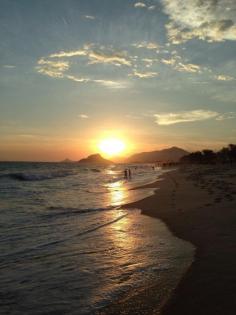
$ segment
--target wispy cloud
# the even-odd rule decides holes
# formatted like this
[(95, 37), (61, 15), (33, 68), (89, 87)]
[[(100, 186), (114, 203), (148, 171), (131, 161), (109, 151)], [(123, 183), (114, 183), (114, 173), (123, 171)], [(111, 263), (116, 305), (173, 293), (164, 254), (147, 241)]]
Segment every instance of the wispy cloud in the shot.
[(151, 11), (156, 9), (156, 5), (151, 5), (149, 7), (146, 3), (142, 2), (138, 2), (134, 4), (135, 9), (136, 8), (139, 8), (146, 9)]
[(91, 45), (85, 45), (82, 49), (70, 51), (62, 51), (49, 55), (49, 58), (62, 58), (79, 57), (84, 56), (88, 58), (90, 64), (100, 63), (104, 63), (116, 65), (121, 66), (119, 65), (131, 66), (132, 64), (130, 60), (128, 58), (126, 53), (108, 49), (107, 50), (102, 48), (97, 49), (93, 49), (94, 44), (89, 44)]
[(64, 77), (70, 80), (80, 83), (87, 83), (91, 81), (90, 79), (81, 77), (77, 77), (73, 75), (65, 75)]
[(156, 42), (152, 42), (142, 41), (143, 42), (134, 43), (131, 45), (137, 48), (142, 48), (149, 49), (151, 50), (160, 48), (160, 44), (159, 46)]
[(137, 8), (145, 8), (148, 6), (144, 3), (142, 2), (138, 2), (134, 4), (134, 7)]
[(77, 57), (78, 58), (82, 57), (87, 58), (87, 65), (100, 64), (111, 64), (117, 66), (126, 66), (131, 67), (132, 63), (127, 54), (124, 52), (115, 51), (113, 48), (99, 47), (98, 49), (94, 49), (95, 44), (85, 44), (81, 49), (68, 51), (61, 51), (51, 54), (47, 57), (41, 58), (38, 60), (36, 68), (37, 72), (50, 77), (54, 78), (67, 79), (75, 82), (82, 83), (95, 83), (106, 87), (115, 89), (122, 88), (126, 88), (128, 85), (127, 81), (113, 80), (103, 78), (99, 78), (89, 75), (85, 75), (79, 76), (69, 73), (73, 64), (68, 61), (68, 59)]
[(118, 81), (106, 80), (96, 79), (98, 80), (93, 80), (91, 81), (102, 85), (109, 88), (114, 89), (119, 89), (126, 88), (130, 85), (127, 82), (123, 81)]
[(88, 56), (90, 60), (90, 64), (101, 63), (106, 63), (115, 65), (119, 66), (121, 65), (130, 66), (132, 65), (131, 61), (127, 59), (124, 53), (112, 52), (107, 52), (109, 53), (98, 51), (92, 51), (88, 53)]
[(201, 67), (199, 65), (193, 64), (186, 64), (179, 62), (175, 67), (175, 69), (181, 72), (198, 73), (202, 72), (201, 71)]
[(8, 65), (4, 65), (1, 67), (8, 69), (12, 69), (16, 67), (15, 65), (10, 65), (6, 64)]
[(152, 5), (148, 7), (148, 10), (155, 10), (156, 8), (156, 6), (154, 5)]
[(231, 81), (235, 80), (235, 78), (231, 76), (227, 75), (216, 75), (214, 78), (219, 81)]
[(144, 72), (134, 71), (133, 74), (129, 75), (132, 76), (144, 79), (153, 78), (158, 76), (160, 74), (157, 72)]
[(143, 58), (142, 60), (145, 64), (147, 68), (150, 68), (153, 64), (154, 63), (158, 61), (158, 59), (154, 58), (153, 59), (149, 58)]
[(94, 20), (96, 19), (95, 16), (89, 15), (85, 15), (83, 16), (85, 19)]
[(125, 82), (108, 80), (104, 79), (93, 79), (85, 77), (77, 77), (73, 75), (64, 75), (64, 78), (71, 80), (75, 82), (82, 83), (94, 83), (113, 89), (118, 89), (125, 88), (129, 85)]
[(167, 59), (162, 58), (161, 61), (163, 63), (167, 65), (171, 65), (171, 66), (175, 65), (176, 61), (176, 59), (175, 58), (171, 58)]
[(61, 78), (64, 76), (64, 72), (69, 69), (69, 62), (65, 61), (59, 61), (47, 60), (43, 58), (39, 59), (41, 60), (38, 60), (36, 68), (37, 72), (54, 78)]
[(231, 119), (235, 119), (236, 117), (236, 113), (234, 112), (228, 112), (230, 113), (225, 113), (220, 115), (215, 119), (220, 121), (224, 120)]
[(83, 49), (79, 50), (73, 51), (62, 51), (49, 55), (50, 58), (62, 58), (69, 57), (82, 56), (86, 56), (88, 54), (87, 50)]
[(90, 117), (86, 114), (79, 114), (78, 117), (82, 119), (87, 119)]
[(202, 69), (200, 65), (190, 63), (186, 63), (183, 61), (182, 61), (180, 56), (176, 55), (175, 56), (168, 59), (164, 58), (161, 59), (161, 62), (166, 65), (173, 67), (173, 69), (174, 69), (180, 72), (197, 73), (201, 73)]
[(165, 113), (155, 114), (154, 116), (158, 125), (170, 125), (180, 123), (191, 122), (198, 121), (202, 121), (214, 118), (216, 119), (223, 115), (220, 114), (220, 113), (213, 111), (198, 109), (200, 110), (185, 111), (174, 113)]
[(210, 42), (217, 41), (232, 40), (236, 40), (236, 17), (235, 13), (236, 7), (236, 2), (228, 0), (206, 0), (202, 1), (196, 0), (162, 0), (165, 13), (169, 15), (170, 21), (166, 26), (169, 38), (172, 43), (177, 44), (188, 41), (193, 38), (197, 38), (202, 40), (206, 40)]

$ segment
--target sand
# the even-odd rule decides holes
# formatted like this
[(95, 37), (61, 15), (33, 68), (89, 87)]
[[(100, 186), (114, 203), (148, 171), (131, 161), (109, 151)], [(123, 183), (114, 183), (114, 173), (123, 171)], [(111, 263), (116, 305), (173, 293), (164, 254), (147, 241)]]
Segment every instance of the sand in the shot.
[[(195, 260), (184, 276), (170, 297), (166, 295), (166, 302), (163, 306), (161, 314), (166, 315), (188, 315), (192, 314), (205, 315), (231, 315), (236, 314), (236, 167), (219, 165), (213, 166), (187, 167), (165, 174), (160, 181), (144, 187), (158, 187), (155, 195), (126, 206), (132, 208), (140, 208), (143, 214), (159, 218), (165, 222), (169, 228), (176, 236), (192, 243), (196, 247)], [(141, 291), (137, 296), (128, 297), (115, 303), (101, 312), (101, 314), (160, 314), (155, 310), (156, 300), (155, 286)]]

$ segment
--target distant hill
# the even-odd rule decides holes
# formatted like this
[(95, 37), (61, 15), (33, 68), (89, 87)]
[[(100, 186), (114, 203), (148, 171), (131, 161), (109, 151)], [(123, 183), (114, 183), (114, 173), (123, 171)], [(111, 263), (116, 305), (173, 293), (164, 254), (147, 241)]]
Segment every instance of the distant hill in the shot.
[(77, 162), (84, 164), (93, 164), (106, 165), (113, 164), (113, 162), (109, 160), (105, 159), (99, 154), (94, 154), (92, 155), (91, 155), (86, 158), (80, 160)]
[(166, 162), (177, 162), (184, 156), (190, 153), (178, 147), (172, 147), (170, 148), (157, 151), (148, 152), (144, 152), (132, 155), (125, 161), (128, 163), (145, 163)]
[(63, 160), (62, 159), (61, 163), (72, 163), (75, 162), (67, 158)]

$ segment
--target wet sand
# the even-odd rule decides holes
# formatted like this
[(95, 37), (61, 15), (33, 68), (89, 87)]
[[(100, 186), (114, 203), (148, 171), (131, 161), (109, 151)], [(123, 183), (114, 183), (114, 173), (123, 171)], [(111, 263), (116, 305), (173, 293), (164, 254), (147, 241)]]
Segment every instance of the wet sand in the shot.
[[(199, 167), (190, 167), (167, 173), (163, 176), (163, 180), (144, 187), (157, 187), (155, 195), (126, 206), (132, 208), (141, 208), (143, 214), (159, 218), (165, 222), (169, 228), (176, 236), (192, 243), (196, 247), (195, 260), (171, 295), (167, 292), (166, 297), (161, 314), (165, 315), (196, 315), (232, 315), (236, 313), (236, 188), (236, 167), (226, 166), (203, 166)], [(101, 314), (160, 314), (155, 310), (157, 291), (155, 286), (142, 290), (134, 296), (128, 296), (124, 299), (115, 303), (101, 312)]]

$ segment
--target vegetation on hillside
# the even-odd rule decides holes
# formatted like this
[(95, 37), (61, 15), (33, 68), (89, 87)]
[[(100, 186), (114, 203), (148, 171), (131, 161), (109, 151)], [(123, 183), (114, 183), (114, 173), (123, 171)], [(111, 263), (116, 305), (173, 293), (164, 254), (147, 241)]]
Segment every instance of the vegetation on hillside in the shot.
[(181, 158), (180, 162), (183, 163), (188, 163), (205, 164), (226, 163), (235, 163), (236, 161), (236, 145), (234, 144), (230, 144), (226, 147), (224, 147), (220, 150), (216, 152), (212, 151), (214, 150), (207, 149), (200, 151), (193, 152)]

